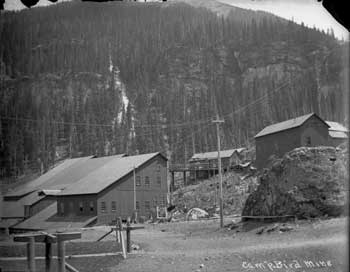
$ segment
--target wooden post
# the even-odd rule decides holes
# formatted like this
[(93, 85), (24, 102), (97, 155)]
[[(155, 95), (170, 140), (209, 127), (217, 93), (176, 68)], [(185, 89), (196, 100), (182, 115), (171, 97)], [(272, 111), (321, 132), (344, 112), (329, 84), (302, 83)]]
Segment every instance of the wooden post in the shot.
[(52, 263), (52, 243), (48, 242), (47, 242), (45, 244), (45, 272), (49, 272), (51, 271)]
[(225, 120), (219, 120), (218, 113), (217, 116), (216, 120), (211, 121), (216, 124), (217, 136), (218, 155), (218, 168), (220, 187), (220, 195), (219, 199), (220, 211), (220, 227), (223, 228), (223, 198), (222, 179), (222, 167), (221, 163), (220, 146), (220, 124), (225, 122), (223, 121)]
[(126, 235), (127, 251), (129, 254), (131, 251), (131, 241), (130, 237), (131, 239), (130, 234), (130, 220), (127, 220)]
[(186, 177), (186, 171), (183, 171), (183, 174), (184, 186), (187, 186)]
[(171, 191), (172, 193), (175, 189), (175, 181), (174, 172), (171, 172), (172, 179), (171, 182)]
[(194, 172), (195, 184), (197, 184), (197, 172), (196, 168)]
[(65, 272), (65, 248), (64, 241), (60, 239), (58, 239), (57, 244), (57, 248), (58, 266), (58, 272)]
[(120, 231), (121, 239), (121, 244), (122, 248), (123, 258), (126, 259), (126, 251), (124, 238), (123, 233), (124, 232)]
[(118, 222), (119, 218), (117, 218), (115, 228), (116, 233), (116, 237), (117, 243), (120, 243), (120, 239), (119, 228), (119, 220)]
[(124, 260), (126, 257), (126, 252), (125, 243), (122, 230), (122, 220), (120, 216), (118, 219), (118, 226), (119, 230), (120, 238), (122, 249)]
[(30, 272), (34, 272), (36, 271), (35, 264), (35, 238), (33, 237), (28, 237), (29, 242), (27, 244), (27, 254), (28, 268)]

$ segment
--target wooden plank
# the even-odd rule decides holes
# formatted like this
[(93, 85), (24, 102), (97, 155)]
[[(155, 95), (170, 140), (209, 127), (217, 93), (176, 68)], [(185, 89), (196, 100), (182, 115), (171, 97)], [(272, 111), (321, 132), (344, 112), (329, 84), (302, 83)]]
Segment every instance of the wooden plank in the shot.
[[(128, 229), (129, 228), (131, 230), (143, 229), (146, 227), (142, 226), (132, 226), (128, 227), (122, 227), (122, 231), (124, 231)], [(118, 232), (119, 228), (117, 227), (112, 227), (113, 232), (115, 230), (117, 230)]]
[(66, 233), (55, 233), (54, 235), (58, 236), (57, 237), (57, 241), (64, 241), (77, 239), (81, 239), (81, 232), (70, 232)]
[(78, 270), (68, 263), (66, 261), (65, 265), (67, 269), (67, 271), (74, 272), (79, 272), (79, 270)]
[(117, 226), (119, 230), (118, 229), (120, 236), (120, 238), (122, 249), (124, 259), (126, 259), (126, 252), (125, 243), (122, 230), (122, 220), (120, 216), (117, 221)]
[(35, 242), (45, 242), (46, 236), (46, 234), (41, 234), (37, 233), (39, 234), (32, 234), (16, 235), (14, 238), (14, 242), (29, 242), (33, 236)]
[(124, 232), (120, 231), (121, 241), (122, 248), (123, 258), (126, 259), (126, 247), (124, 238), (123, 233)]
[(113, 227), (112, 229), (105, 234), (101, 236), (101, 237), (96, 240), (99, 241), (100, 241), (114, 231)]

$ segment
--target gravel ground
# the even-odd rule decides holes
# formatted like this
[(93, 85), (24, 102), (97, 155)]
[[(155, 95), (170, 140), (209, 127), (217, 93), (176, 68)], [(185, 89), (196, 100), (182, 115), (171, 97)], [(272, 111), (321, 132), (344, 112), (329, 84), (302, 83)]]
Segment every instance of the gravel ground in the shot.
[(130, 255), (127, 260), (122, 260), (119, 265), (111, 270), (120, 272), (129, 271), (164, 271), (168, 272), (193, 271), (199, 272), (228, 271), (275, 271), (292, 272), (296, 271), (343, 272), (348, 271), (347, 252), (347, 218), (342, 218), (323, 220), (303, 221), (287, 223), (294, 229), (283, 233), (277, 230), (263, 233), (258, 236), (257, 232), (262, 228), (269, 229), (275, 224), (250, 223), (238, 230), (219, 229), (217, 221), (186, 222), (154, 225), (144, 230), (134, 231), (133, 240), (141, 246), (141, 250)]
[[(73, 259), (67, 258), (68, 262), (80, 271), (87, 272), (99, 271), (120, 272), (128, 271), (139, 272), (155, 271), (178, 272), (186, 271), (203, 272), (228, 271), (267, 272), (271, 271), (292, 272), (306, 272), (310, 271), (327, 272), (348, 272), (348, 253), (347, 218), (338, 218), (308, 221), (290, 222), (285, 223), (291, 228), (286, 232), (281, 232), (275, 223), (250, 222), (233, 229), (228, 228), (233, 218), (225, 218), (225, 228), (219, 229), (219, 220), (209, 220), (146, 225), (145, 229), (132, 231), (132, 241), (140, 246), (140, 250), (133, 251), (125, 261), (120, 255), (116, 256), (80, 258)], [(95, 242), (97, 238), (110, 229), (109, 227), (97, 227), (82, 230), (82, 240), (67, 243), (67, 255), (76, 254), (121, 251), (116, 246), (114, 235), (107, 236), (105, 241)], [(15, 244), (8, 241), (0, 243), (0, 256), (24, 256), (24, 244)], [(26, 261), (9, 262), (0, 260), (0, 266), (11, 271), (25, 268)], [(43, 261), (37, 260), (37, 271), (43, 271)], [(37, 256), (43, 254), (43, 248), (38, 247)]]

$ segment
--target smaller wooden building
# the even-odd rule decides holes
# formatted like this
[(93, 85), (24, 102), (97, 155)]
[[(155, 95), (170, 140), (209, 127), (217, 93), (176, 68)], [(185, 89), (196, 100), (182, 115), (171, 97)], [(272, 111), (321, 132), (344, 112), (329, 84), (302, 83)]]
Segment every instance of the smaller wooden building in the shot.
[(329, 145), (336, 147), (348, 141), (348, 129), (341, 124), (337, 122), (330, 121), (326, 121), (326, 122), (329, 126)]
[(272, 156), (282, 157), (285, 153), (294, 149), (295, 148), (303, 146), (325, 146), (329, 145), (329, 137), (328, 130), (330, 126), (321, 118), (316, 113), (312, 113), (267, 126), (255, 136), (256, 148), (256, 167), (260, 169), (267, 165)]
[[(193, 155), (189, 161), (190, 176), (190, 180), (193, 182), (194, 181), (206, 179), (218, 173), (218, 151), (212, 151), (214, 152), (197, 153)], [(238, 149), (221, 150), (220, 154), (222, 166), (223, 171), (227, 171), (232, 167), (240, 163), (244, 160), (244, 152), (245, 148), (236, 148)]]

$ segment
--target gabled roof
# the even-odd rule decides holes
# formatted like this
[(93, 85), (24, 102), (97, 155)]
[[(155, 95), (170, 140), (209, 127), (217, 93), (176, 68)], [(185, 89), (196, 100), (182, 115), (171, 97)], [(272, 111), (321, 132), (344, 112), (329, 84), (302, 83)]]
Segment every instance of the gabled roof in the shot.
[(120, 158), (116, 158), (103, 165), (103, 166), (85, 176), (75, 183), (70, 185), (63, 190), (58, 196), (74, 195), (89, 194), (97, 194), (122, 178), (133, 171), (134, 167), (137, 168), (141, 166), (153, 158), (159, 155), (166, 159), (158, 151), (157, 153), (143, 154), (142, 155), (130, 156)]
[(89, 157), (84, 157), (71, 159), (67, 159), (52, 169), (47, 172), (36, 179), (18, 187), (13, 190), (6, 193), (5, 197), (20, 197), (26, 195), (43, 187), (47, 187), (48, 184), (53, 183), (61, 177), (66, 173), (69, 173), (70, 170), (82, 164), (86, 161), (92, 158), (92, 156), (87, 156)]
[[(95, 158), (92, 156), (73, 159), (69, 159), (57, 166), (38, 178), (5, 195), (5, 197), (19, 196), (21, 197), (16, 204), (7, 204), (11, 210), (18, 209), (18, 207), (22, 207), (22, 211), (24, 205), (31, 205), (39, 201), (47, 195), (57, 195), (59, 191), (76, 182), (87, 175), (111, 161), (124, 157), (124, 154), (118, 154), (118, 155)], [(23, 214), (23, 211), (15, 213), (18, 214)], [(9, 202), (15, 202), (13, 201), (4, 201), (4, 203)]]
[(348, 129), (341, 124), (337, 122), (330, 121), (326, 121), (326, 122), (329, 126), (329, 131), (335, 131), (344, 132), (348, 132)]
[(341, 131), (329, 131), (329, 136), (332, 138), (347, 139), (348, 137), (346, 133)]
[[(211, 151), (213, 152), (198, 153), (194, 154), (191, 158), (190, 161), (204, 160), (209, 159), (213, 159), (217, 158), (218, 154), (218, 152), (216, 151)], [(240, 153), (244, 150), (246, 149), (244, 148), (236, 148), (238, 149), (221, 150), (220, 153), (220, 157), (223, 158), (228, 158), (232, 156), (235, 152)]]
[(271, 125), (266, 127), (258, 133), (255, 137), (256, 138), (275, 133), (289, 129), (298, 127), (304, 124), (307, 120), (313, 116), (315, 116), (320, 120), (327, 126), (329, 127), (329, 125), (315, 113), (311, 113), (309, 114), (308, 114), (291, 119), (281, 122)]

